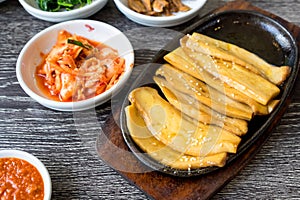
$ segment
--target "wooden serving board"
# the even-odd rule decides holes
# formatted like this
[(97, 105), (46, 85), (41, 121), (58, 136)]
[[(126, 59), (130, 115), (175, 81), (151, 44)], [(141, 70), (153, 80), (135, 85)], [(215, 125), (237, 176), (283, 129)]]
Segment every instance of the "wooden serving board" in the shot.
[[(132, 154), (125, 143), (120, 129), (116, 122), (119, 117), (119, 113), (114, 112), (115, 116), (111, 116), (106, 122), (102, 129), (103, 133), (99, 136), (97, 148), (99, 154), (102, 160), (121, 174), (125, 178), (144, 192), (151, 198), (156, 199), (172, 200), (181, 199), (207, 199), (211, 197), (237, 175), (241, 169), (245, 167), (259, 150), (271, 134), (272, 130), (278, 123), (280, 119), (285, 112), (291, 100), (291, 96), (290, 95), (276, 118), (263, 135), (244, 153), (225, 167), (211, 173), (204, 175), (186, 178), (177, 177), (168, 175), (155, 171), (151, 171)], [(214, 13), (230, 10), (254, 10), (271, 17), (280, 23), (289, 30), (296, 40), (298, 48), (300, 45), (300, 28), (288, 22), (273, 14), (267, 12), (256, 7), (245, 1), (238, 0), (229, 3), (214, 11)], [(147, 170), (150, 172), (142, 172)], [(120, 151), (121, 149), (125, 151)]]

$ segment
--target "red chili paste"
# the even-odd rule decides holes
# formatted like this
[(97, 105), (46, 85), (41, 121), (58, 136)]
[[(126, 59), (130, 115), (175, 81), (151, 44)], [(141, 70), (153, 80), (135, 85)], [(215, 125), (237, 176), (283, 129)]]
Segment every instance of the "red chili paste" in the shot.
[(3, 200), (25, 199), (28, 200), (42, 200), (44, 197), (44, 185), (43, 180), (41, 175), (38, 171), (33, 165), (26, 161), (21, 159), (15, 158), (0, 158), (0, 199)]

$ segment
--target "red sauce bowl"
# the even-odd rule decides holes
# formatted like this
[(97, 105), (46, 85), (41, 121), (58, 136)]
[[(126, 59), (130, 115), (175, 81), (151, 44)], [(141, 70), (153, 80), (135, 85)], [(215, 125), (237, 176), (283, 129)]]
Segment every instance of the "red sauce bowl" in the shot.
[(6, 199), (23, 199), (50, 200), (52, 188), (50, 176), (45, 166), (39, 159), (32, 155), (26, 152), (18, 150), (0, 150), (0, 182), (6, 183), (0, 185), (0, 196)]

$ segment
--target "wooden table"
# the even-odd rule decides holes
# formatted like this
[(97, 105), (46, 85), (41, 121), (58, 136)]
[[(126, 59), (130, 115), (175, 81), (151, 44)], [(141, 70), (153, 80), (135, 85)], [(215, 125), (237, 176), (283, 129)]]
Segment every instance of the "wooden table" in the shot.
[[(108, 102), (89, 111), (77, 113), (56, 111), (45, 108), (26, 95), (18, 84), (15, 72), (15, 65), (19, 53), (28, 40), (40, 31), (54, 24), (34, 18), (26, 12), (16, 0), (8, 0), (0, 4), (0, 111), (0, 149), (17, 149), (26, 151), (35, 155), (43, 162), (48, 169), (51, 177), (53, 190), (52, 199), (147, 199), (147, 196), (99, 159), (95, 150), (95, 142), (100, 129), (111, 112), (112, 104)], [(300, 117), (300, 81), (298, 80), (291, 104), (280, 123), (260, 151), (249, 164), (231, 182), (215, 195), (212, 199), (283, 199), (300, 198), (300, 127), (299, 123)], [(205, 14), (223, 5), (229, 1), (209, 0), (196, 19), (179, 26), (161, 30), (154, 28), (150, 29), (131, 21), (119, 12), (111, 0), (101, 11), (90, 17), (90, 19), (102, 21), (111, 24), (125, 33), (131, 41), (135, 49), (136, 65), (149, 63), (157, 51), (170, 41), (176, 32), (182, 30)], [(300, 0), (287, 0), (283, 1), (277, 0), (249, 0), (252, 4), (275, 14), (299, 26), (300, 20), (299, 14), (300, 6)]]

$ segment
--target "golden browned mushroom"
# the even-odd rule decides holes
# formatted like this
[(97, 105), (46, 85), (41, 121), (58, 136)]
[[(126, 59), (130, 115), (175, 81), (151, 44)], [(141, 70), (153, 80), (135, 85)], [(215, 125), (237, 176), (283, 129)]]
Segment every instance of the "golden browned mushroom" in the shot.
[(170, 12), (178, 12), (179, 10), (179, 8), (174, 4), (172, 0), (169, 0), (169, 8)]
[(128, 4), (129, 8), (139, 13), (143, 13), (147, 12), (147, 10), (145, 6), (144, 5), (141, 0), (128, 0)]
[(197, 126), (195, 124), (188, 121), (182, 116), (183, 114), (162, 98), (155, 89), (148, 87), (141, 87), (135, 89), (130, 93), (129, 98), (130, 102), (135, 105), (142, 118), (143, 118), (147, 127), (154, 137), (171, 148), (182, 153), (194, 156), (205, 156), (225, 152), (236, 153), (237, 147), (241, 140), (241, 138), (227, 131), (216, 126), (211, 125), (209, 126), (199, 122)]
[(230, 61), (245, 67), (250, 70), (261, 75), (266, 78), (273, 83), (277, 85), (281, 84), (287, 77), (290, 72), (290, 67), (286, 66), (282, 66), (278, 67), (270, 64), (261, 58), (254, 54), (244, 49), (233, 44), (218, 40), (199, 33), (193, 33), (191, 37), (195, 42), (196, 40), (200, 48), (196, 48), (201, 52), (221, 59)]
[(213, 124), (233, 133), (239, 136), (244, 135), (248, 131), (247, 122), (244, 120), (229, 117), (211, 109), (194, 98), (186, 94), (180, 92), (175, 89), (162, 78), (158, 77), (154, 77), (155, 82), (157, 83), (167, 99), (172, 105), (183, 113), (191, 118), (186, 118), (196, 124), (200, 121), (205, 124)]
[(170, 2), (171, 2), (177, 7), (179, 11), (184, 12), (189, 11), (191, 8), (182, 3), (181, 0), (170, 0)]
[(223, 93), (221, 93), (208, 85), (185, 73), (174, 68), (169, 65), (164, 65), (157, 70), (156, 74), (163, 76), (167, 80), (164, 84), (171, 90), (175, 89), (183, 93), (187, 94), (196, 99), (203, 104), (209, 107), (214, 110), (231, 117), (247, 120), (250, 120), (252, 117), (252, 109), (248, 106), (239, 102), (233, 100), (229, 98)]
[(151, 0), (142, 0), (142, 4), (143, 3), (145, 7), (147, 12), (151, 12), (152, 11)]
[(164, 7), (165, 8), (169, 5), (168, 1), (164, 0), (154, 0), (152, 5), (153, 7), (153, 11), (160, 13), (161, 13), (164, 11)]
[(240, 91), (247, 96), (254, 99), (258, 102), (264, 105), (267, 105), (269, 101), (275, 97), (280, 93), (280, 89), (278, 87), (261, 76), (254, 73), (235, 63), (228, 63), (221, 60), (217, 60), (210, 56), (201, 52), (203, 48), (200, 44), (191, 37), (185, 37), (181, 42), (182, 47), (186, 54), (191, 60), (194, 65), (195, 69), (198, 73), (204, 70), (208, 72), (214, 76), (214, 77), (219, 79), (226, 83), (232, 87)]
[(270, 110), (274, 109), (274, 105), (277, 105), (272, 103), (272, 102), (276, 100), (271, 100), (271, 102), (266, 106), (263, 105), (259, 103), (253, 99), (248, 97), (238, 90), (229, 86), (229, 85), (216, 78), (204, 70), (196, 72), (195, 71), (195, 67), (192, 60), (187, 56), (181, 47), (180, 47), (175, 50), (171, 52), (164, 57), (166, 61), (170, 63), (175, 67), (195, 77), (204, 82), (205, 82), (212, 87), (221, 92), (224, 93), (231, 98), (246, 104), (250, 106), (255, 114), (258, 115), (265, 115), (269, 114), (269, 110)]
[(227, 153), (222, 153), (216, 154), (209, 156), (199, 157), (187, 155), (174, 150), (158, 140), (154, 137), (148, 129), (143, 119), (138, 112), (138, 111), (133, 104), (125, 108), (127, 126), (130, 134), (135, 143), (145, 152), (160, 163), (167, 165), (173, 168), (189, 170), (189, 169), (207, 167), (212, 166), (216, 166), (220, 167), (224, 166), (227, 158)]

